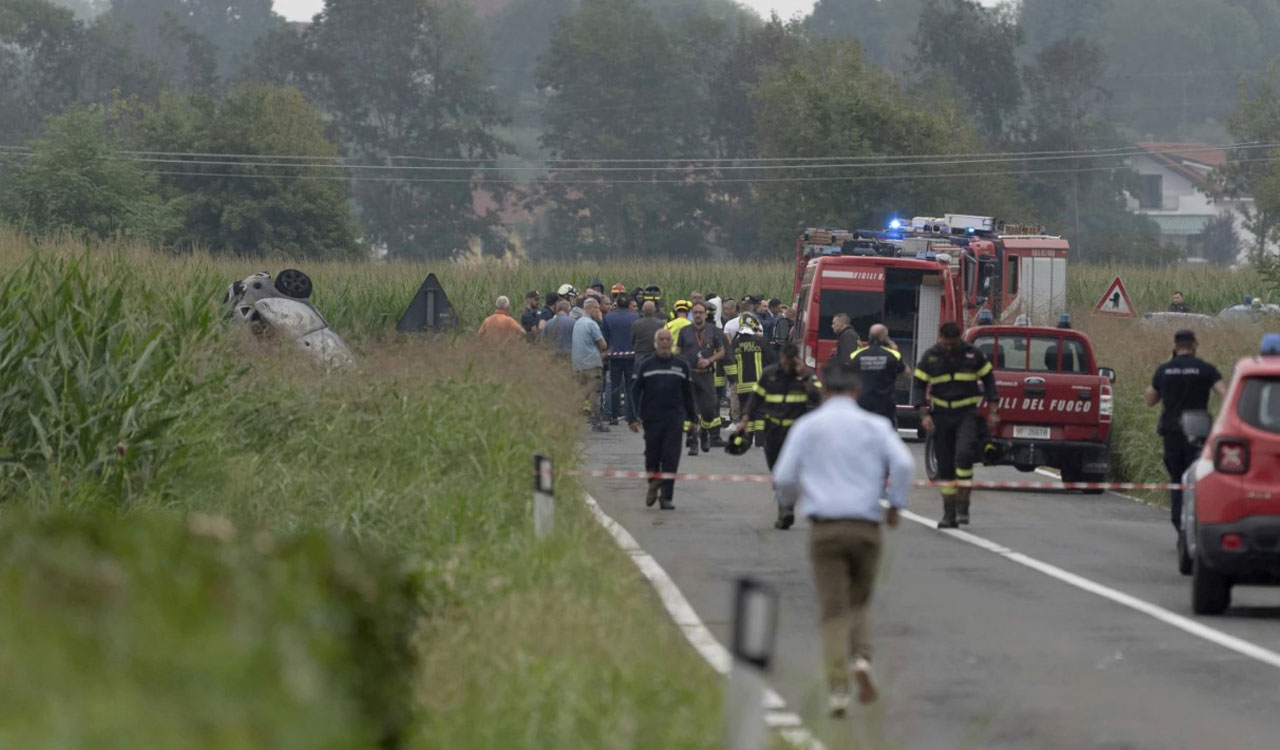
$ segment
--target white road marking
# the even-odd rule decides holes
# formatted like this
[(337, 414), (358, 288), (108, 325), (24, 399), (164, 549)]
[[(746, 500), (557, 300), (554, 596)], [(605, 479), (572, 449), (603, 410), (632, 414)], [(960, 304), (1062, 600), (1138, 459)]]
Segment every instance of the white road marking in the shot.
[[(1152, 507), (1162, 507), (1141, 498), (1129, 495), (1109, 489), (1108, 493), (1128, 500)], [(1046, 468), (1036, 468), (1035, 472), (1042, 475), (1054, 478), (1061, 481), (1061, 474), (1055, 470)]]
[[(669, 614), (692, 646), (719, 675), (727, 676), (732, 664), (732, 657), (728, 650), (718, 642), (675, 583), (657, 561), (643, 549), (629, 532), (607, 514), (593, 497), (584, 493), (585, 501), (592, 514), (612, 537), (621, 549), (629, 555), (645, 577), (653, 586)], [(812, 750), (824, 750), (824, 745), (804, 727), (798, 714), (786, 710), (786, 702), (773, 688), (767, 688), (764, 696), (765, 726), (779, 730), (779, 734), (792, 746)]]
[[(1205, 625), (1190, 618), (1031, 557), (974, 534), (958, 530), (939, 530), (944, 534), (1000, 556), (1062, 582), (1109, 600), (1179, 629), (1191, 635), (1221, 646), (1273, 667), (1280, 668), (1280, 654), (1245, 640)], [(936, 529), (936, 522), (909, 511), (902, 511), (902, 517), (924, 526)]]

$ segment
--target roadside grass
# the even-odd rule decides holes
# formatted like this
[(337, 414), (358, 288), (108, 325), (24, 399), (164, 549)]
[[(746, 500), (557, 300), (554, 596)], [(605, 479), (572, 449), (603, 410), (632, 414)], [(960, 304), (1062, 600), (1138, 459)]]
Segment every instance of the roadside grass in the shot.
[[(0, 531), (0, 595), (23, 610), (0, 628), (0, 671), (24, 678), (0, 683), (0, 744), (82, 747), (369, 747), (398, 727), (403, 747), (705, 747), (719, 735), (719, 683), (667, 619), (647, 585), (578, 501), (582, 488), (562, 483), (555, 538), (543, 543), (532, 538), (530, 457), (541, 450), (568, 468), (577, 458), (581, 396), (546, 354), (521, 346), (479, 352), (468, 339), (396, 337), (376, 309), (345, 310), (333, 297), (320, 308), (359, 331), (346, 334), (362, 357), (359, 369), (324, 376), (291, 356), (224, 328), (216, 302), (227, 282), (261, 265), (197, 257), (169, 258), (130, 249), (81, 255), (72, 246), (35, 253), (13, 237), (0, 239), (0, 263), (9, 292), (0, 303)], [(408, 626), (366, 643), (372, 622), (393, 626), (367, 599), (380, 590), (407, 592), (414, 616)], [(395, 299), (385, 267), (352, 265), (349, 301)], [(312, 557), (258, 552), (255, 538), (274, 539), (273, 550), (326, 542)], [(366, 564), (370, 580), (332, 592), (334, 581)], [(399, 648), (412, 674), (402, 680), (386, 659)], [(190, 538), (193, 523), (219, 542)]]

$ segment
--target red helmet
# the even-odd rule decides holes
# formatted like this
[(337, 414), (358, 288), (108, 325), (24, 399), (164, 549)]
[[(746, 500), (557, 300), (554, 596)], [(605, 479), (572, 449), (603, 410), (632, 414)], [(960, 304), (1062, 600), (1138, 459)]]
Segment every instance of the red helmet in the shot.
[(615, 283), (611, 289), (611, 293), (615, 295), (626, 294), (627, 292), (627, 288), (624, 284), (620, 283)]

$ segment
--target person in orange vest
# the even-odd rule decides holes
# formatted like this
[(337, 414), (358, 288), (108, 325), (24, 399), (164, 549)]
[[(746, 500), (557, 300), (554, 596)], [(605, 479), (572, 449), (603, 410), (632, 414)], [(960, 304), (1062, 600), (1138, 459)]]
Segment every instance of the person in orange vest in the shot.
[(495, 311), (483, 321), (477, 333), (479, 337), (504, 343), (511, 340), (517, 340), (523, 338), (525, 332), (519, 321), (515, 320), (510, 314), (510, 302), (507, 296), (499, 296), (495, 303)]

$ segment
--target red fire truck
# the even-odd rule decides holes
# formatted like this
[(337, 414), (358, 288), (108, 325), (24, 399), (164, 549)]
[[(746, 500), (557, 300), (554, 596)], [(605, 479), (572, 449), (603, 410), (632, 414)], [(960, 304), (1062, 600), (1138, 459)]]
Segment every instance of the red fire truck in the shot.
[(1066, 241), (1023, 228), (1003, 226), (990, 217), (951, 214), (941, 219), (919, 217), (906, 224), (894, 220), (886, 231), (813, 228), (798, 238), (793, 301), (797, 314), (794, 336), (808, 365), (820, 369), (836, 348), (832, 320), (837, 313), (848, 313), (855, 331), (865, 337), (872, 324), (885, 323), (909, 367), (898, 388), (899, 424), (904, 429), (918, 429), (918, 416), (909, 407), (914, 382), (909, 376), (919, 355), (935, 343), (941, 322), (957, 321), (965, 328), (974, 324), (981, 309), (990, 309), (995, 320), (1026, 315), (1030, 322), (1048, 322), (1066, 309)]

